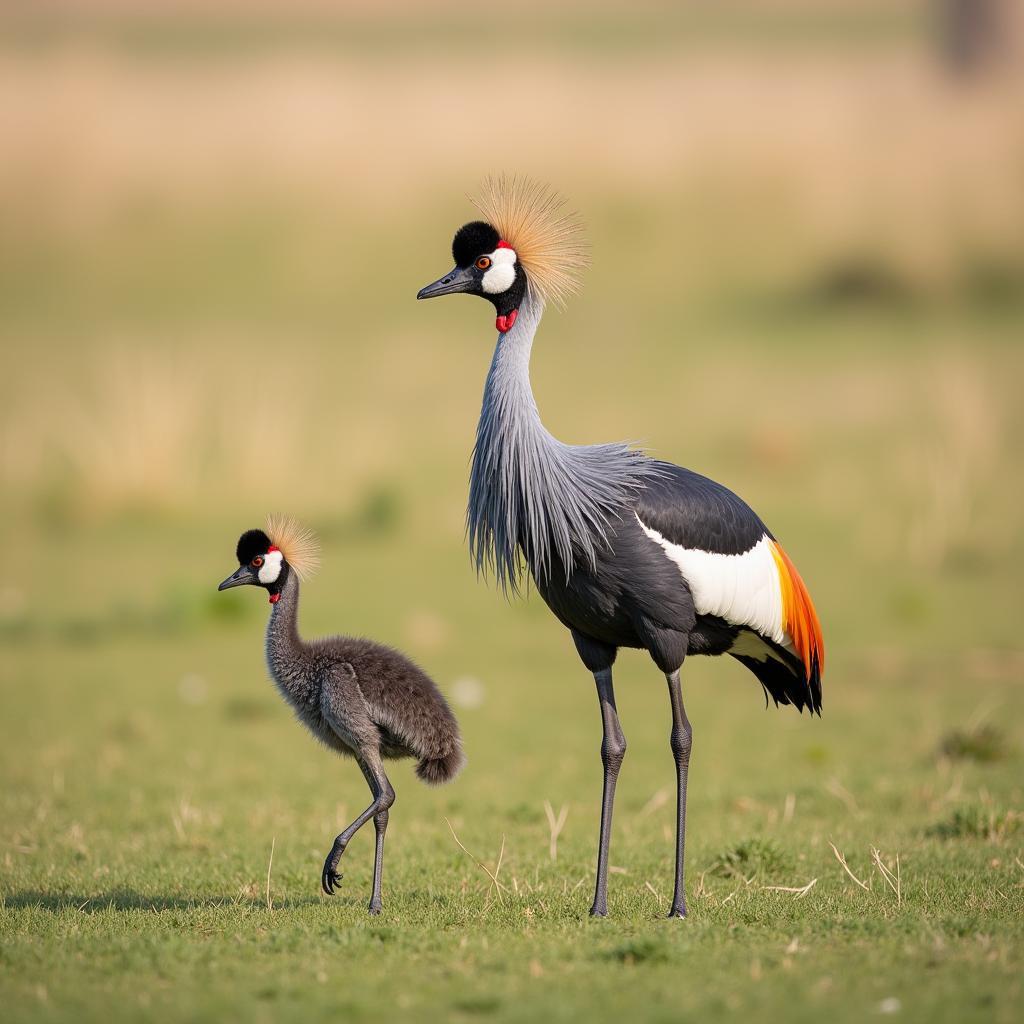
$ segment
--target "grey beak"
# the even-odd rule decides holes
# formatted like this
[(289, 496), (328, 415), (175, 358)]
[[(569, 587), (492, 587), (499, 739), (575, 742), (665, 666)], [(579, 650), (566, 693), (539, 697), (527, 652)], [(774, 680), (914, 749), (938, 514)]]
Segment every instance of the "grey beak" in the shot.
[(221, 591), (242, 585), (255, 584), (258, 582), (257, 576), (248, 565), (240, 566), (238, 570), (218, 585), (218, 591)]
[(474, 291), (477, 287), (477, 281), (471, 269), (455, 267), (445, 276), (421, 289), (417, 294), (417, 299), (425, 299), (444, 295)]

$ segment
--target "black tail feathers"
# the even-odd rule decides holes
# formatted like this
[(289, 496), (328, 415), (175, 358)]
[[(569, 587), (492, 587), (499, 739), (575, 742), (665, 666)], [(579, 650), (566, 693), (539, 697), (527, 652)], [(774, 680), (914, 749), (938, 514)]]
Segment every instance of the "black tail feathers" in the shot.
[(821, 677), (816, 657), (812, 661), (812, 669), (809, 676), (800, 660), (784, 654), (786, 664), (770, 656), (764, 660), (740, 655), (732, 655), (755, 675), (764, 688), (766, 696), (770, 696), (777, 706), (793, 704), (801, 713), (806, 706), (814, 714), (821, 715), (822, 699)]
[(415, 768), (415, 772), (419, 779), (429, 785), (440, 785), (452, 780), (464, 766), (466, 760), (460, 745), (456, 744), (447, 754), (439, 757), (431, 757), (420, 759)]

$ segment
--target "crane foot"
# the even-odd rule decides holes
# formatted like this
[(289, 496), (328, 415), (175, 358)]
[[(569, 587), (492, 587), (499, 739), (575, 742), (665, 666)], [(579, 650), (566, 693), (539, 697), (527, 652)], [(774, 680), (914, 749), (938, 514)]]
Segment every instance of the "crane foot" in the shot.
[(344, 850), (344, 846), (339, 847), (335, 844), (327, 858), (323, 868), (321, 882), (324, 893), (328, 895), (334, 895), (336, 887), (342, 882), (343, 875), (336, 870)]

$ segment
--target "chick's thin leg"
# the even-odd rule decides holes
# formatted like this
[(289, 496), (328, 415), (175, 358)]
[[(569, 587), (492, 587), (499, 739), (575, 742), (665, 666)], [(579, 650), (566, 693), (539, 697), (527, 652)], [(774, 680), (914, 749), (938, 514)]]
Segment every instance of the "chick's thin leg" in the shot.
[[(333, 895), (335, 888), (342, 878), (337, 868), (349, 842), (355, 834), (370, 818), (385, 815), (383, 826), (377, 824), (378, 842), (378, 856), (382, 861), (383, 851), (383, 831), (386, 827), (386, 817), (388, 809), (394, 803), (394, 791), (384, 773), (379, 750), (363, 749), (357, 757), (360, 767), (370, 786), (373, 799), (370, 805), (348, 826), (337, 836), (325, 861), (322, 873), (322, 888), (326, 894)], [(375, 888), (379, 887), (379, 875), (375, 869)]]

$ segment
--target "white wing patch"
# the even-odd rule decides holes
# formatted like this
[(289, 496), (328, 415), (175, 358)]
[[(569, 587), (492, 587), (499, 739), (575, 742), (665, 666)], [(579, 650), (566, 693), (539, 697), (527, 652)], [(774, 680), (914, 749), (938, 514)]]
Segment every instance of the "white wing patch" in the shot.
[[(696, 610), (700, 614), (715, 615), (736, 626), (748, 626), (777, 643), (788, 648), (791, 642), (785, 630), (782, 594), (776, 561), (770, 548), (770, 538), (766, 535), (747, 551), (741, 554), (729, 555), (687, 548), (671, 543), (655, 530), (648, 527), (637, 517), (639, 524), (650, 539), (662, 546), (668, 556), (679, 568), (692, 593)], [(763, 648), (755, 654), (744, 649), (740, 634), (732, 649), (762, 659), (766, 656)]]

